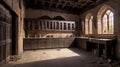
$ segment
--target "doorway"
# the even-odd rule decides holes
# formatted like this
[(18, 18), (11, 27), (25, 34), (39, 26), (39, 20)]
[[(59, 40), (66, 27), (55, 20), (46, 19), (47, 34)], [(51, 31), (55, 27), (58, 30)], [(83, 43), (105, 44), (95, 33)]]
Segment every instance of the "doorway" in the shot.
[(18, 39), (17, 36), (18, 33), (17, 32), (18, 20), (18, 16), (14, 13), (12, 13), (12, 28), (11, 26), (12, 31), (11, 36), (12, 40), (11, 51), (11, 55), (16, 55), (17, 53), (17, 47), (18, 49), (17, 42)]

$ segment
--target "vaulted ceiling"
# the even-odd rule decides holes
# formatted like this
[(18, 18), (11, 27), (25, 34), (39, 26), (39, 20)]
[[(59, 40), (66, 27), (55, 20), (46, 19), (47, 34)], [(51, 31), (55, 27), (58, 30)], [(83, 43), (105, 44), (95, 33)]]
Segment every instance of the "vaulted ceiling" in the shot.
[(65, 12), (69, 13), (80, 14), (98, 5), (106, 1), (109, 1), (107, 0), (25, 0), (26, 6), (26, 8), (38, 9), (42, 9), (54, 11)]

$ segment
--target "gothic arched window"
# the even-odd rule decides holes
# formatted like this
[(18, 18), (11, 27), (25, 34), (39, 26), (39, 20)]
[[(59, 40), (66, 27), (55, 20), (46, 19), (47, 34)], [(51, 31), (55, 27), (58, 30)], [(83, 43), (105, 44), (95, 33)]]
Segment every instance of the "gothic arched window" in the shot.
[(92, 26), (93, 22), (93, 16), (90, 14), (88, 14), (85, 20), (85, 34), (92, 34), (92, 30), (93, 24)]
[(103, 7), (98, 14), (98, 34), (113, 34), (114, 32), (114, 13), (109, 9), (107, 9), (107, 5), (106, 8), (105, 6), (103, 10)]

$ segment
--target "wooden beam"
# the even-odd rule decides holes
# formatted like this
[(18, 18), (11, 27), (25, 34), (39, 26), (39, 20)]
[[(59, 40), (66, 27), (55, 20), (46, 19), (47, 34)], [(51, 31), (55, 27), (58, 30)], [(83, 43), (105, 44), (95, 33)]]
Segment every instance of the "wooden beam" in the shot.
[(73, 6), (71, 10), (72, 10), (78, 5), (76, 4), (80, 4), (78, 3), (82, 1), (83, 0), (78, 0), (74, 6)]
[(46, 5), (45, 4), (45, 1), (42, 1), (42, 6)]
[(49, 8), (50, 6), (51, 8), (52, 3), (53, 5), (53, 0), (50, 0)]
[(56, 6), (56, 8), (57, 8), (62, 0), (59, 0)]
[(29, 2), (29, 0), (26, 0), (26, 2)]
[(98, 3), (102, 0), (97, 0), (96, 3)]
[(38, 0), (35, 0), (35, 5), (37, 5)]
[(83, 4), (82, 4), (80, 8), (81, 8), (87, 4), (89, 2), (94, 2), (90, 0), (88, 0)]
[(90, 0), (85, 0), (85, 4), (84, 2), (83, 4), (79, 2), (82, 0), (78, 0), (78, 2), (77, 2), (75, 6), (72, 6), (74, 7), (70, 10), (73, 10), (77, 5), (77, 4), (81, 4), (82, 5), (78, 8), (81, 8), (87, 4), (89, 2), (94, 2)]
[(62, 7), (63, 9), (65, 7), (68, 2), (65, 2)]

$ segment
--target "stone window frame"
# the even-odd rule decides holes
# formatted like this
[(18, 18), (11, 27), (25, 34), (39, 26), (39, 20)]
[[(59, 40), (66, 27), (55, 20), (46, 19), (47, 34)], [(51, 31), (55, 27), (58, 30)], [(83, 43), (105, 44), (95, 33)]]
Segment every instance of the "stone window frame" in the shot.
[(84, 25), (85, 29), (85, 34), (93, 34), (93, 15), (90, 13), (89, 12), (86, 16)]
[[(109, 7), (111, 6), (105, 5), (101, 7), (98, 13), (97, 18), (97, 25), (98, 29), (96, 30), (98, 30), (98, 34), (114, 34), (114, 18), (115, 20), (114, 16), (114, 12), (113, 8)], [(112, 17), (110, 16), (111, 12), (113, 14)], [(105, 26), (105, 22), (106, 22), (106, 27), (108, 28), (103, 27)], [(108, 19), (111, 18), (112, 18), (112, 20)], [(110, 30), (110, 27), (113, 29)], [(109, 10), (109, 14), (107, 13)], [(110, 21), (111, 23), (111, 27), (110, 25)], [(106, 15), (106, 19), (105, 17)], [(107, 21), (104, 21), (105, 20)], [(105, 29), (106, 29), (106, 30), (105, 31)]]

